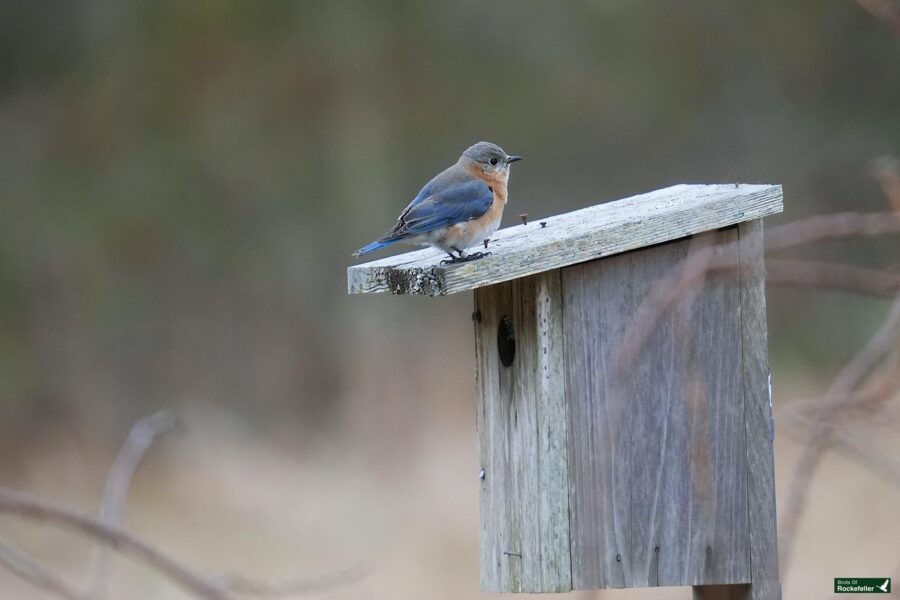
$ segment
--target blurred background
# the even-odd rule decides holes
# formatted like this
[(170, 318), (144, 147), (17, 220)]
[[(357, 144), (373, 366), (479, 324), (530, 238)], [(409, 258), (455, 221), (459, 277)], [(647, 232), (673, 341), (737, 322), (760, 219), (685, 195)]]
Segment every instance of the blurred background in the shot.
[[(423, 183), (478, 139), (490, 140), (527, 159), (513, 168), (505, 226), (527, 212), (533, 219), (682, 182), (767, 182), (784, 184), (786, 210), (766, 227), (819, 213), (889, 209), (871, 161), (900, 151), (900, 14), (892, 0), (760, 2), (474, 2), (361, 1), (231, 2), (4, 0), (0, 10), (0, 483), (85, 512), (96, 512), (109, 466), (135, 420), (165, 407), (175, 411), (182, 426), (153, 446), (134, 478), (123, 525), (202, 572), (235, 571), (266, 579), (327, 572), (363, 561), (371, 570), (362, 580), (319, 592), (326, 598), (478, 598), (477, 487), (470, 293), (440, 299), (346, 295), (346, 271), (352, 251), (383, 233)], [(827, 455), (800, 526), (796, 560), (783, 575), (785, 598), (830, 594), (833, 576), (887, 576), (900, 558), (899, 490), (887, 479), (840, 456)], [(838, 370), (879, 327), (890, 302), (847, 292), (770, 287), (768, 299), (776, 410), (819, 399)], [(0, 535), (77, 582), (86, 582), (91, 544), (78, 536), (0, 515)], [(111, 598), (187, 598), (179, 589), (138, 562), (115, 559)], [(879, 268), (897, 266), (896, 239), (819, 244), (804, 254)], [(779, 495), (786, 489), (800, 445), (779, 426), (776, 453)], [(689, 589), (579, 593), (576, 598), (689, 598)], [(50, 599), (6, 572), (0, 569), (0, 597)], [(900, 442), (881, 433), (882, 453), (897, 455)]]

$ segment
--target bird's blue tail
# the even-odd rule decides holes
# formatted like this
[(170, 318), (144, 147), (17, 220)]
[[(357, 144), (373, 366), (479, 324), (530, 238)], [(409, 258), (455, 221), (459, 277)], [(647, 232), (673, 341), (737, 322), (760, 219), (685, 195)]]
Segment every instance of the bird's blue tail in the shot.
[(352, 254), (355, 258), (380, 249), (389, 246), (393, 244), (399, 240), (377, 240), (361, 248)]

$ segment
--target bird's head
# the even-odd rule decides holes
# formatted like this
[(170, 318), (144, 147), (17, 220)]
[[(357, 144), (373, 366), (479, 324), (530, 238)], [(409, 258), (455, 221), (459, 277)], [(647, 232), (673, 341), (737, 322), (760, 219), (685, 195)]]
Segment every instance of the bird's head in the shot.
[(489, 142), (482, 141), (473, 145), (464, 151), (461, 160), (468, 162), (472, 165), (480, 168), (488, 178), (499, 177), (507, 177), (511, 163), (522, 159), (522, 156), (509, 155), (501, 148), (497, 145)]

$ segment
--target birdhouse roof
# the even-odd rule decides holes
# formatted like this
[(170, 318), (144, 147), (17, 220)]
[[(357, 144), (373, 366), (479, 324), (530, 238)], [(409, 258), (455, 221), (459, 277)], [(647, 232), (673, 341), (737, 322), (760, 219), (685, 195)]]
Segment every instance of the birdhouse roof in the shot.
[(533, 220), (497, 231), (491, 238), (489, 246), (490, 256), (468, 262), (446, 265), (441, 264), (447, 255), (435, 249), (418, 250), (348, 267), (348, 290), (350, 294), (386, 293), (434, 296), (452, 294), (645, 247), (781, 212), (783, 207), (781, 186), (765, 184), (721, 184), (709, 185), (681, 184), (620, 200), (597, 205), (555, 216)]

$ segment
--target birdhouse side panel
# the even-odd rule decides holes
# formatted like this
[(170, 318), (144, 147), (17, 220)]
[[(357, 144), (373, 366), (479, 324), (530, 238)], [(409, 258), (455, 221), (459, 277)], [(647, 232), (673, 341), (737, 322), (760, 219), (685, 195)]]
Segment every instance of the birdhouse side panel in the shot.
[(775, 428), (773, 414), (767, 347), (767, 330), (763, 233), (762, 219), (739, 224), (740, 246), (740, 267), (742, 318), (742, 342), (744, 361), (744, 376), (743, 381), (747, 446), (748, 497), (752, 591), (752, 600), (780, 600), (781, 594), (778, 559), (774, 466), (774, 448)]

